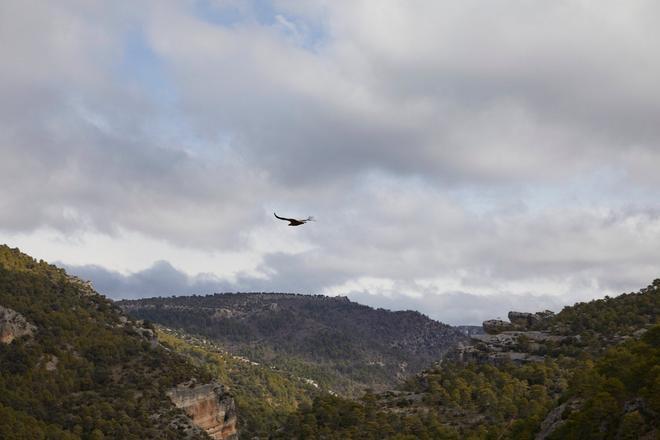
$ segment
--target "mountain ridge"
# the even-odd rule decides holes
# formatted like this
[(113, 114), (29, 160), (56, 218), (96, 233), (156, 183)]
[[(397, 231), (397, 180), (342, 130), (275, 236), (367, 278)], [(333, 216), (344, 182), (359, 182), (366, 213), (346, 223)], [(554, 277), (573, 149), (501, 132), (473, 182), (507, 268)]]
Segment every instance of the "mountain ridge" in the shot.
[(319, 295), (253, 292), (143, 299), (117, 301), (117, 305), (135, 317), (212, 338), (234, 353), (246, 356), (257, 361), (278, 365), (295, 360), (304, 371), (300, 371), (301, 375), (312, 378), (338, 392), (349, 395), (359, 393), (367, 388), (385, 389), (438, 360), (456, 343), (467, 339), (465, 333), (415, 311), (391, 311), (373, 308), (353, 302), (345, 297), (330, 297)]

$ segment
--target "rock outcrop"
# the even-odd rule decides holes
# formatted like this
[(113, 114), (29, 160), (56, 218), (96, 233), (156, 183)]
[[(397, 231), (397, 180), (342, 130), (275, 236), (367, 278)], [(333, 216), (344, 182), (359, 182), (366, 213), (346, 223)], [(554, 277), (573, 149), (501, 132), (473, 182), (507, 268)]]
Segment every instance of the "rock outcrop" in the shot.
[(497, 319), (490, 319), (492, 320), (487, 320), (483, 322), (483, 327), (484, 331), (488, 334), (494, 335), (506, 331), (512, 330), (516, 327), (509, 322)]
[(547, 311), (534, 313), (511, 311), (508, 314), (509, 321), (507, 321), (496, 319), (487, 320), (483, 322), (483, 328), (486, 333), (493, 335), (507, 331), (511, 331), (515, 330), (520, 331), (530, 330), (535, 325), (555, 315), (552, 311), (546, 310)]
[[(473, 332), (469, 334), (470, 342), (458, 344), (456, 348), (448, 357), (459, 361), (468, 361), (497, 363), (503, 361), (512, 361), (517, 363), (540, 362), (544, 360), (543, 354), (571, 338), (552, 334), (547, 331), (531, 330), (540, 327), (535, 325), (553, 316), (553, 312), (547, 310), (543, 312), (531, 313), (512, 311), (508, 313), (509, 321), (497, 319), (483, 321), (483, 333)], [(572, 339), (577, 339), (580, 337), (575, 335)]]
[(237, 413), (233, 397), (225, 390), (224, 386), (214, 382), (200, 385), (193, 381), (180, 384), (166, 393), (177, 407), (182, 409), (194, 423), (205, 431), (213, 440), (234, 440), (238, 439), (237, 426)]
[(508, 314), (509, 321), (515, 326), (521, 329), (528, 329), (546, 319), (550, 317), (554, 316), (554, 312), (547, 310), (546, 311), (534, 313), (522, 312), (510, 311)]
[(15, 339), (22, 336), (32, 336), (37, 327), (31, 324), (19, 313), (11, 309), (0, 306), (0, 343), (10, 344)]
[(478, 345), (471, 350), (464, 348), (463, 356), (469, 352), (472, 358), (476, 357), (487, 361), (510, 360), (516, 362), (542, 362), (545, 357), (535, 354), (543, 351), (542, 349), (549, 344), (559, 344), (568, 339), (568, 337), (562, 336), (552, 335), (546, 332), (538, 331), (505, 331), (497, 334), (490, 334), (472, 335), (471, 340)]

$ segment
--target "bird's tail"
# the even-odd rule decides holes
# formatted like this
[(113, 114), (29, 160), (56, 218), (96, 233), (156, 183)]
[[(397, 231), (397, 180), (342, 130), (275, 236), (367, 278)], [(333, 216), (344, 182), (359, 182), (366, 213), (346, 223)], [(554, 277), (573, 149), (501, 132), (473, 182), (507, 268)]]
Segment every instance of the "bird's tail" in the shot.
[(313, 216), (309, 216), (305, 221), (315, 221), (315, 218)]

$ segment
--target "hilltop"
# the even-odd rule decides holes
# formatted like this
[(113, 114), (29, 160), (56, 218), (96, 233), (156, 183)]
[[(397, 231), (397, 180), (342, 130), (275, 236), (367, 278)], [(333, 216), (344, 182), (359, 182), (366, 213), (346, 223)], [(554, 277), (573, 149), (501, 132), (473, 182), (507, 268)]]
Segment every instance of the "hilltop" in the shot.
[(357, 395), (367, 388), (382, 390), (389, 388), (436, 362), (460, 341), (466, 341), (467, 337), (464, 332), (431, 319), (419, 312), (376, 309), (355, 303), (344, 297), (273, 293), (237, 293), (201, 296), (154, 298), (117, 302), (119, 306), (132, 316), (210, 338), (235, 354), (313, 379), (325, 388), (345, 395)]

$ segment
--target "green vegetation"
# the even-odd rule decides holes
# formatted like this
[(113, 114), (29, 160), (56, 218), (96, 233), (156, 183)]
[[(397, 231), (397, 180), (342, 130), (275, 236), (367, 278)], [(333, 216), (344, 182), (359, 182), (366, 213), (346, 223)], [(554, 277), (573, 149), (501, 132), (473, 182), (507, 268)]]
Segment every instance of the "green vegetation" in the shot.
[[(533, 350), (540, 362), (458, 362), (452, 357), (402, 382), (393, 379), (402, 373), (401, 364), (411, 355), (418, 364), (438, 359), (446, 344), (460, 340), (452, 330), (417, 313), (392, 314), (359, 306), (346, 300), (275, 294), (241, 294), (122, 302), (122, 306), (137, 316), (187, 329), (200, 336), (160, 327), (156, 328), (167, 351), (153, 344), (151, 325), (140, 325), (123, 317), (118, 307), (60, 269), (0, 245), (0, 306), (15, 310), (36, 327), (35, 333), (0, 345), (0, 439), (181, 439), (182, 414), (171, 405), (164, 391), (192, 377), (205, 382), (214, 378), (228, 386), (237, 403), (241, 438), (310, 439), (475, 439), (532, 439), (541, 432), (548, 439), (619, 439), (658, 438), (660, 427), (660, 279), (638, 292), (575, 305), (535, 325), (535, 329), (561, 336), (538, 344), (533, 338), (519, 337), (514, 348), (519, 351)], [(360, 398), (348, 399), (371, 383), (379, 386), (378, 392), (367, 390)], [(381, 391), (387, 383), (399, 383), (395, 390)], [(345, 397), (330, 393), (338, 384)], [(317, 388), (305, 378), (319, 382)]]
[(448, 364), (411, 379), (400, 391), (375, 395), (367, 393), (360, 402), (326, 396), (316, 399), (311, 407), (304, 408), (288, 420), (282, 438), (383, 439), (471, 439), (501, 438), (505, 435), (510, 438), (530, 438), (554, 402), (552, 395), (563, 390), (562, 372), (555, 362), (535, 364), (520, 367), (513, 364), (498, 368), (491, 365), (472, 365)]
[(573, 369), (564, 369), (555, 361), (519, 366), (511, 364), (504, 366), (450, 364), (423, 374), (407, 383), (404, 391), (375, 396), (368, 393), (359, 401), (330, 396), (321, 396), (291, 416), (277, 438), (298, 439), (322, 438), (333, 439), (532, 439), (539, 430), (542, 422), (551, 409), (561, 402), (577, 402), (576, 409), (564, 411), (564, 420), (548, 439), (637, 439), (647, 435), (655, 439), (660, 426), (660, 326), (653, 327), (640, 341), (630, 341), (610, 349), (597, 361), (578, 362)]
[(569, 389), (561, 399), (565, 401), (573, 400), (581, 402), (577, 410), (567, 415), (567, 422), (551, 435), (553, 439), (578, 439), (589, 438), (590, 433), (603, 433), (598, 438), (610, 439), (621, 438), (638, 439), (653, 429), (657, 431), (660, 427), (660, 325), (656, 325), (643, 335), (641, 340), (633, 340), (609, 349), (598, 360), (585, 362), (576, 369), (572, 376)]
[(0, 305), (15, 310), (38, 328), (33, 335), (16, 339), (9, 344), (0, 344), (0, 439), (148, 439), (176, 439), (181, 437), (176, 425), (170, 423), (182, 414), (169, 401), (165, 394), (167, 389), (192, 377), (210, 381), (208, 373), (189, 364), (184, 358), (153, 347), (148, 338), (148, 331), (123, 318), (118, 309), (113, 303), (92, 291), (90, 287), (57, 268), (42, 261), (38, 262), (14, 249), (0, 245)]
[[(572, 339), (539, 363), (517, 364), (512, 363), (484, 364), (447, 362), (410, 379), (399, 390), (375, 395), (367, 392), (360, 401), (330, 396), (320, 396), (290, 416), (277, 438), (300, 439), (533, 439), (543, 427), (549, 439), (619, 439), (658, 438), (660, 427), (660, 328), (658, 321), (660, 298), (660, 279), (640, 292), (568, 307), (543, 325), (556, 333), (581, 337)], [(553, 409), (558, 418), (542, 424)]]
[(251, 439), (257, 437), (265, 438), (281, 426), (288, 415), (296, 410), (302, 404), (310, 404), (314, 396), (320, 393), (317, 387), (300, 377), (262, 365), (257, 364), (244, 358), (234, 356), (224, 351), (218, 346), (207, 340), (160, 327), (158, 331), (160, 341), (166, 346), (186, 356), (195, 364), (205, 369), (220, 382), (228, 387), (237, 404), (241, 437)]
[(347, 396), (359, 396), (367, 388), (386, 390), (401, 382), (402, 378), (421, 371), (442, 357), (444, 353), (458, 341), (467, 339), (462, 332), (413, 311), (395, 312), (372, 308), (354, 303), (345, 298), (314, 295), (241, 293), (200, 296), (143, 299), (117, 303), (131, 315), (190, 333), (202, 335), (215, 341), (231, 352), (316, 381), (323, 387)]
[(606, 296), (605, 298), (591, 301), (586, 303), (578, 303), (564, 309), (550, 320), (542, 325), (551, 328), (559, 334), (585, 335), (595, 333), (604, 338), (608, 338), (625, 335), (629, 335), (641, 328), (657, 323), (657, 319), (660, 314), (660, 279), (655, 279), (653, 283), (637, 292), (620, 295), (614, 298)]

